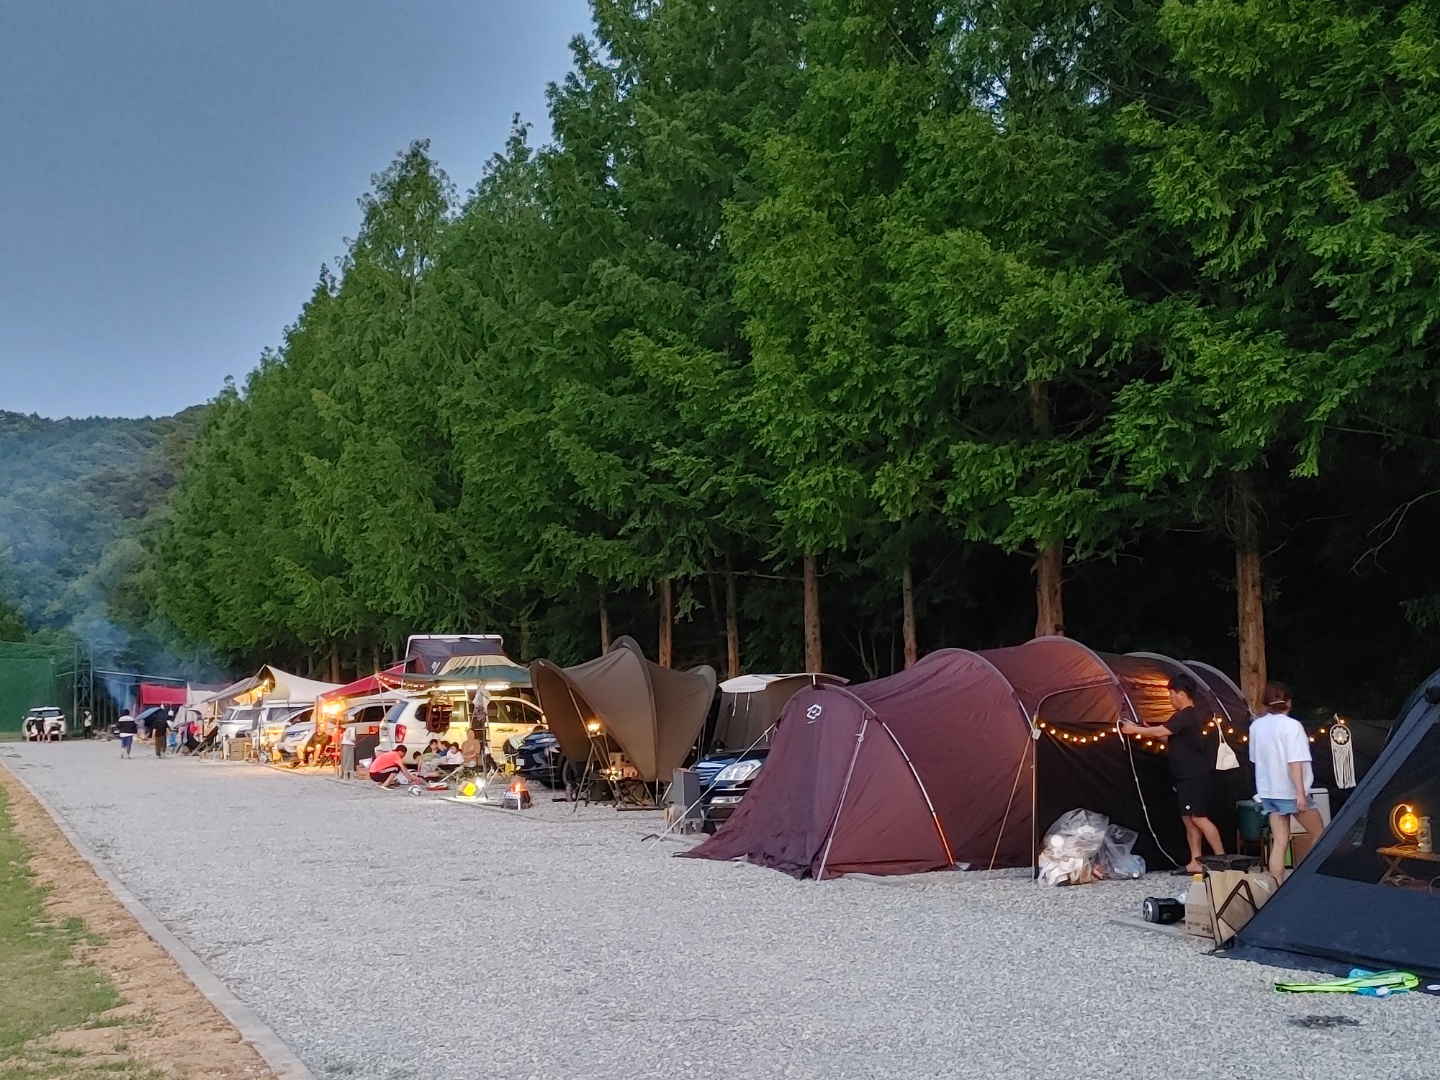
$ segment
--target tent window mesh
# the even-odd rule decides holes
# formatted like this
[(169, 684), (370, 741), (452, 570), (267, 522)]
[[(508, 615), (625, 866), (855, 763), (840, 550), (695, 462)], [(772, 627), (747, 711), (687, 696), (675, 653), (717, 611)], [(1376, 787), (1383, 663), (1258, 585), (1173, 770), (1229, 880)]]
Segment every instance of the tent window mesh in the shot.
[[(1440, 727), (1432, 727), (1367, 808), (1364, 816), (1355, 823), (1317, 871), (1323, 875), (1417, 891), (1440, 897), (1440, 854), (1416, 852), (1414, 839), (1398, 839), (1391, 826), (1392, 813), (1401, 803), (1413, 808), (1415, 815), (1431, 818), (1432, 833), (1440, 831)], [(1397, 848), (1410, 852), (1405, 858), (1396, 858)]]

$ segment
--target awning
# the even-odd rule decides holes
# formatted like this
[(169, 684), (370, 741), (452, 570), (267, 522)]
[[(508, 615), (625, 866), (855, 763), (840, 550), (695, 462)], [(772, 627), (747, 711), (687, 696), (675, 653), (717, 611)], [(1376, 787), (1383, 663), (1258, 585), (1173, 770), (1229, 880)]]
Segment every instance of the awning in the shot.
[(142, 706), (157, 705), (173, 705), (178, 706), (186, 704), (187, 694), (187, 688), (183, 685), (176, 686), (141, 682), (139, 688), (139, 701)]
[[(361, 678), (320, 695), (316, 700), (320, 702), (329, 702), (356, 697), (368, 696), (395, 689), (397, 679), (404, 675), (406, 665), (402, 662), (380, 672)], [(389, 682), (381, 681), (388, 678)]]

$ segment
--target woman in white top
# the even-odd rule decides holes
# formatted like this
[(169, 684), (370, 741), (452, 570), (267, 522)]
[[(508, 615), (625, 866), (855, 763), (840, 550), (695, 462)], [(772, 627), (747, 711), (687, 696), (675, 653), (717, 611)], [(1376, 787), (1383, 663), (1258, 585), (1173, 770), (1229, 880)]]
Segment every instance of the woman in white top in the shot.
[(1310, 802), (1308, 792), (1313, 781), (1312, 758), (1309, 739), (1301, 723), (1289, 715), (1293, 697), (1285, 684), (1271, 681), (1265, 688), (1266, 713), (1252, 721), (1249, 731), (1249, 756), (1255, 768), (1256, 792), (1268, 817), (1272, 838), (1268, 870), (1278, 883), (1284, 879), (1285, 855), (1291, 839), (1291, 816), (1296, 816), (1313, 842), (1324, 828), (1320, 813)]

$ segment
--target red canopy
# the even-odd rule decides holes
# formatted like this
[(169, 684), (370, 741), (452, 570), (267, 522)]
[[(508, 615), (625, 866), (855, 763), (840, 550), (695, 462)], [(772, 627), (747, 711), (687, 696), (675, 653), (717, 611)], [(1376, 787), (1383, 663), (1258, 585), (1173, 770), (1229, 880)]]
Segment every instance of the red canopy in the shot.
[[(381, 672), (361, 678), (321, 695), (316, 701), (322, 703), (377, 694), (394, 688), (396, 684), (394, 677), (404, 675), (406, 666), (403, 662)], [(384, 676), (391, 676), (390, 681), (382, 681)]]
[(142, 707), (175, 705), (182, 706), (186, 703), (187, 691), (186, 686), (163, 685), (142, 682), (139, 687), (140, 697), (140, 703)]

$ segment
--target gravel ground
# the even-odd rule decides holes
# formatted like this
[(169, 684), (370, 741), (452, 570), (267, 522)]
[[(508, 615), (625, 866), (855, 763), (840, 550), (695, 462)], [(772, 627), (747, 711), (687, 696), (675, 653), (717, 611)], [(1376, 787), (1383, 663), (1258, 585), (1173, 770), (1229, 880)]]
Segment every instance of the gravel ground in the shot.
[[(136, 756), (122, 763), (114, 743), (4, 746), (5, 762), (43, 793), (146, 903), (322, 1077), (524, 1078), (849, 1077), (1383, 1077), (1394, 1080), (1431, 1075), (1440, 999), (1413, 994), (1390, 999), (1277, 995), (1271, 967), (1209, 957), (1199, 943), (1109, 922), (1138, 912), (1141, 897), (1170, 891), (1175, 878), (1043, 890), (1021, 873), (959, 873), (812, 883), (747, 865), (672, 859), (677, 843), (641, 841), (658, 826), (658, 815), (538, 803), (533, 812), (508, 813), (253, 766)], [(1356, 1022), (1315, 1030), (1290, 1023), (1314, 1014)]]

